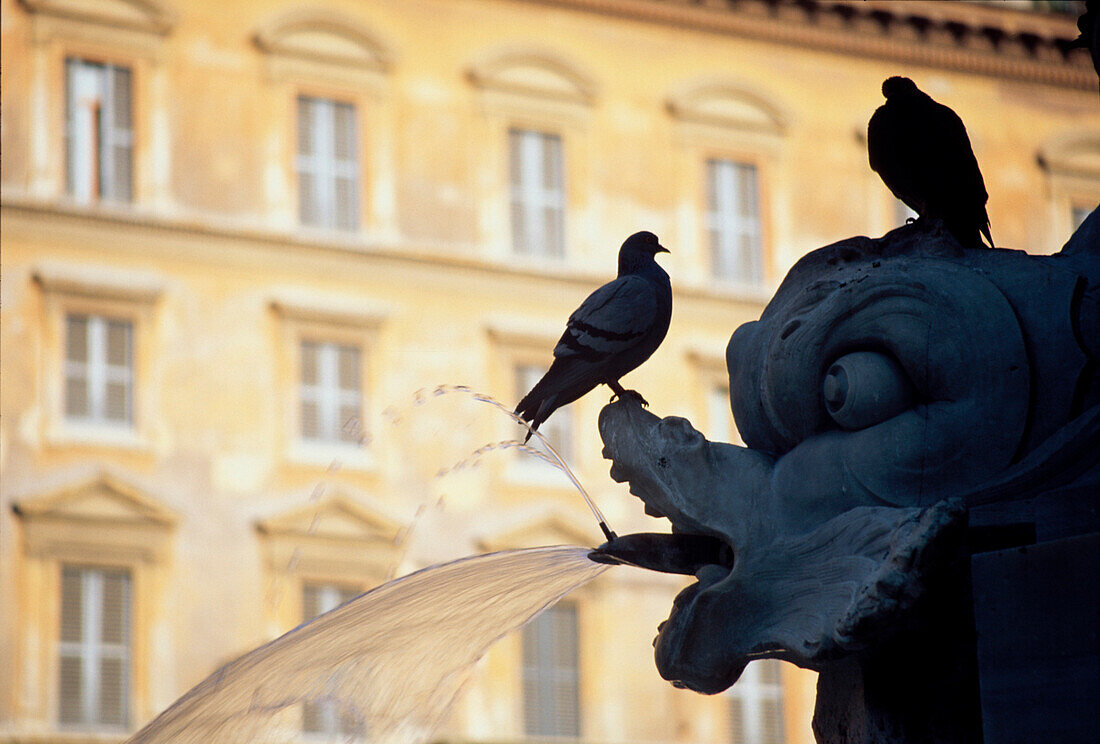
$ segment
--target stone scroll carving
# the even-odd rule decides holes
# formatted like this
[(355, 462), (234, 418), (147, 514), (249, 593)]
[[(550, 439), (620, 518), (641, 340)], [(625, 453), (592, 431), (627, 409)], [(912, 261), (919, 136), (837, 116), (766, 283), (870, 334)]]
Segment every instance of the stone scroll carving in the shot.
[[(980, 737), (972, 623), (969, 619), (968, 559), (977, 550), (1035, 541), (1035, 522), (1011, 518), (1013, 504), (1049, 501), (1056, 512), (1088, 483), (1100, 483), (1100, 213), (1094, 213), (1058, 255), (1035, 256), (1012, 250), (964, 250), (936, 223), (906, 225), (877, 240), (858, 236), (812, 252), (793, 267), (760, 318), (735, 330), (726, 351), (733, 413), (746, 447), (708, 441), (683, 417), (659, 417), (626, 398), (603, 410), (599, 424), (613, 479), (627, 482), (651, 515), (668, 517), (676, 536), (625, 536), (604, 546), (597, 557), (696, 575), (697, 581), (679, 595), (656, 643), (656, 667), (667, 680), (709, 694), (730, 687), (752, 659), (774, 657), (822, 672), (815, 725), (822, 741), (964, 741)], [(889, 685), (871, 694), (884, 660), (897, 660), (890, 680), (909, 676), (938, 693), (907, 691), (914, 703), (890, 701)], [(680, 571), (663, 545), (675, 541), (678, 553), (696, 540), (699, 554), (732, 554), (732, 560), (695, 561)], [(932, 712), (906, 718), (906, 705), (932, 706)], [(860, 658), (860, 673), (843, 665)], [(857, 695), (863, 714), (851, 712)], [(719, 541), (728, 551), (705, 548)]]

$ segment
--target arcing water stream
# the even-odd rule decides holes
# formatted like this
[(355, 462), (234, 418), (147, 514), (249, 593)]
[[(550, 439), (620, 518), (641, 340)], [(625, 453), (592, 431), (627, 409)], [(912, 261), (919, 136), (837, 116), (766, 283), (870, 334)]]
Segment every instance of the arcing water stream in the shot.
[[(280, 744), (301, 741), (305, 711), (321, 712), (338, 726), (338, 741), (379, 744), (416, 744), (427, 740), (446, 716), (474, 665), (498, 639), (516, 630), (566, 594), (600, 575), (608, 566), (588, 559), (588, 548), (558, 546), (503, 551), (432, 566), (384, 584), (250, 652), (214, 672), (132, 737), (128, 744)], [(596, 505), (552, 445), (538, 431), (533, 431), (543, 450), (513, 439), (483, 446), (438, 476), (469, 467), (494, 450), (519, 449), (560, 469), (579, 491), (608, 539), (614, 536)], [(441, 386), (417, 392), (414, 404), (457, 392), (493, 406), (524, 426), (524, 422), (502, 404), (464, 386)]]
[(130, 744), (277, 744), (301, 741), (302, 711), (307, 704), (332, 708), (341, 721), (341, 741), (406, 744), (425, 741), (442, 721), (476, 661), (497, 641), (579, 586), (599, 576), (608, 567), (588, 560), (586, 547), (542, 547), (475, 556), (421, 570), (378, 587), (231, 662), (204, 680), (130, 739)]

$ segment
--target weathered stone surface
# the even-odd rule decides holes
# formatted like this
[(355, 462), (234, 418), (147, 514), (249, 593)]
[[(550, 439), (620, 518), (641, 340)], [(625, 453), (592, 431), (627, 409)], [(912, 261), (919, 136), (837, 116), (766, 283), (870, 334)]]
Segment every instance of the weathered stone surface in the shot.
[(1100, 213), (1094, 213), (1058, 256), (1032, 256), (1013, 250), (963, 250), (936, 222), (906, 226), (875, 240), (859, 236), (810, 253), (793, 268), (758, 321), (737, 328), (727, 350), (733, 412), (746, 447), (709, 442), (683, 418), (655, 416), (630, 399), (606, 406), (599, 422), (613, 479), (628, 482), (650, 511), (671, 520), (680, 549), (696, 534), (723, 540), (735, 556), (731, 565), (705, 565), (694, 572), (700, 581), (680, 594), (655, 646), (660, 674), (697, 691), (715, 693), (734, 683), (749, 660), (775, 656), (821, 672), (815, 730), (821, 742), (980, 741), (981, 733), (970, 567), (971, 555), (1096, 530), (1100, 455), (1100, 386), (1096, 339), (1081, 331), (1099, 328)]

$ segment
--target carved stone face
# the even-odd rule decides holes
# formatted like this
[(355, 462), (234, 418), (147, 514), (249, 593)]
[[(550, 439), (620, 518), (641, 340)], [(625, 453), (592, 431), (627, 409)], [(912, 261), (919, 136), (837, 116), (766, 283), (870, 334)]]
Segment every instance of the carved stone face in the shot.
[[(606, 406), (599, 420), (613, 479), (628, 482), (650, 515), (669, 518), (681, 544), (695, 534), (720, 538), (734, 553), (733, 565), (706, 564), (694, 571), (697, 581), (678, 596), (656, 643), (656, 663), (663, 677), (709, 694), (730, 686), (752, 658), (779, 657), (811, 669), (866, 642), (868, 629), (894, 626), (921, 593), (926, 558), (962, 521), (961, 499), (1028, 468), (1073, 417), (1069, 400), (1086, 358), (1074, 338), (1071, 309), (1075, 276), (1012, 250), (961, 256), (946, 250), (915, 256), (888, 235), (884, 242), (856, 239), (814, 252), (793, 269), (759, 320), (735, 331), (727, 350), (733, 412), (747, 447), (708, 442), (685, 418), (655, 416), (630, 399)], [(1029, 350), (1029, 338), (1039, 338), (1043, 351)]]

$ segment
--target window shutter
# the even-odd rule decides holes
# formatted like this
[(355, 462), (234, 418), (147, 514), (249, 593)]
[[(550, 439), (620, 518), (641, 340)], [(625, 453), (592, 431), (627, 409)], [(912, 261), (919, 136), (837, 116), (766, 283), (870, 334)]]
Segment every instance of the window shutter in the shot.
[(310, 620), (322, 613), (321, 612), (319, 601), (319, 586), (315, 584), (307, 583), (303, 585), (303, 609), (302, 616), (303, 622)]
[(761, 702), (762, 744), (784, 744), (784, 731), (782, 715), (782, 701), (777, 699), (767, 699)]
[(579, 691), (577, 617), (575, 605), (559, 603), (543, 612), (525, 627), (523, 633), (523, 683), (526, 733), (530, 735), (579, 737)]
[(305, 97), (298, 97), (298, 164), (300, 217), (302, 224), (315, 225), (320, 223), (321, 217), (318, 195), (315, 120), (314, 112), (315, 100)]
[(69, 418), (87, 418), (90, 414), (90, 405), (87, 368), (89, 352), (88, 345), (88, 317), (71, 315), (66, 317), (65, 356), (65, 415)]
[[(302, 730), (307, 733), (336, 734), (352, 734), (355, 730), (355, 721), (350, 717), (341, 714), (337, 705), (333, 702), (321, 700), (321, 701), (303, 703), (302, 712)], [(303, 586), (303, 621), (307, 621), (317, 616), (336, 608), (359, 594), (358, 590), (352, 587), (306, 582)]]
[(562, 146), (561, 137), (554, 135), (542, 135), (544, 161), (543, 170), (546, 181), (545, 229), (546, 233), (544, 240), (546, 254), (555, 257), (564, 256), (564, 236), (563, 232), (564, 212), (564, 188)]
[(740, 698), (734, 697), (730, 699), (729, 708), (729, 740), (730, 744), (749, 744), (745, 734), (744, 709), (744, 703)]
[(123, 727), (128, 725), (130, 616), (130, 574), (125, 571), (64, 566), (62, 570), (59, 702), (59, 718), (61, 723), (94, 724)]
[(338, 351), (338, 381), (340, 402), (337, 425), (340, 433), (339, 438), (344, 441), (355, 442), (361, 438), (364, 430), (361, 411), (361, 380), (360, 351), (355, 347), (339, 346)]
[(784, 744), (783, 707), (783, 694), (780, 671), (781, 662), (774, 660), (752, 661), (729, 692), (729, 732), (728, 741), (732, 744)]
[(104, 418), (110, 421), (125, 422), (132, 422), (132, 374), (133, 368), (132, 345), (132, 324), (124, 321), (107, 321), (106, 355), (107, 370)]
[(711, 245), (712, 269), (715, 276), (748, 282), (759, 282), (762, 278), (763, 259), (757, 171), (754, 165), (724, 160), (707, 160), (707, 226)]
[(132, 197), (132, 128), (131, 73), (129, 69), (111, 66), (104, 66), (105, 105), (102, 110), (101, 132), (103, 139), (101, 146), (102, 159), (101, 170), (101, 193), (105, 197), (121, 201), (130, 201)]

